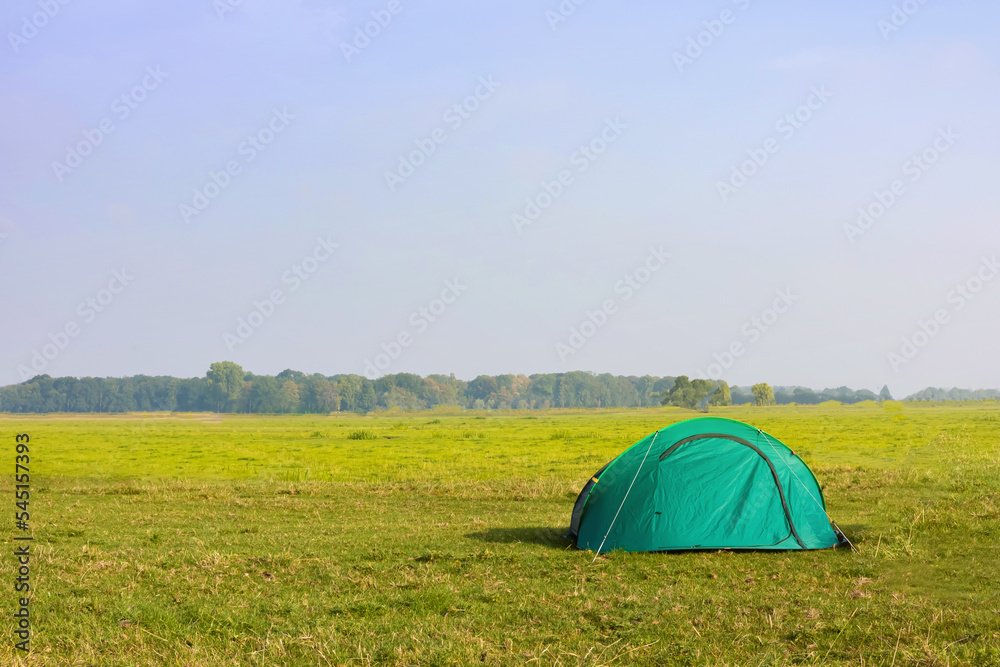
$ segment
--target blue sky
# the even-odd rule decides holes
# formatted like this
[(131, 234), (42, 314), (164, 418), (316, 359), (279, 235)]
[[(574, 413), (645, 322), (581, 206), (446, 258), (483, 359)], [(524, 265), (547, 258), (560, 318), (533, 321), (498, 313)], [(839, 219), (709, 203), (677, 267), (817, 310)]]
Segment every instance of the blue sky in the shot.
[[(927, 386), (998, 387), (1000, 286), (993, 259), (1000, 250), (998, 171), (1000, 72), (994, 29), (1000, 8), (986, 1), (797, 3), (792, 2), (616, 3), (589, 0), (554, 24), (560, 2), (240, 2), (148, 3), (14, 0), (0, 11), (0, 302), (2, 309), (0, 384), (19, 382), (24, 372), (60, 375), (203, 374), (211, 362), (229, 358), (256, 372), (362, 373), (370, 361), (381, 372), (489, 374), (570, 371), (719, 377), (740, 385), (758, 382), (893, 390), (897, 397)], [(366, 26), (375, 35), (346, 57), (345, 49)], [(859, 208), (879, 213), (866, 227), (858, 226)], [(650, 271), (651, 248), (671, 257)]]

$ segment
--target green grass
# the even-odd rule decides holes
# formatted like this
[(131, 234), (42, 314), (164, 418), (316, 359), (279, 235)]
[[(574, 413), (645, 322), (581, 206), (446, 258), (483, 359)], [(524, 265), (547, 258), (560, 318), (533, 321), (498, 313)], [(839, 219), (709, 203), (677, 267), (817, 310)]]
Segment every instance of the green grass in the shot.
[[(592, 473), (645, 433), (699, 413), (670, 409), (488, 413), (450, 412), (274, 417), (140, 414), (124, 416), (0, 415), (12, 471), (14, 433), (31, 433), (34, 613), (33, 665), (451, 665), (488, 664), (600, 665), (769, 665), (773, 664), (998, 665), (1000, 657), (1000, 404), (898, 404), (720, 409), (712, 413), (748, 421), (778, 436), (810, 464), (825, 489), (829, 511), (861, 552), (605, 554), (576, 551), (562, 538), (577, 491)], [(0, 605), (12, 609), (13, 557), (0, 557)], [(0, 663), (15, 663), (10, 615), (3, 615)], [(12, 475), (4, 475), (0, 488), (12, 506)]]

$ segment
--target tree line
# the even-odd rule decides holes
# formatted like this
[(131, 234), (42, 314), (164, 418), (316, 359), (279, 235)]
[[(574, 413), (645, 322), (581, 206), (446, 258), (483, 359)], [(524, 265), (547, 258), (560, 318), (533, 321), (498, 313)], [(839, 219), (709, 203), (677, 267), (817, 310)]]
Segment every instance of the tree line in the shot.
[(63, 377), (37, 376), (20, 384), (0, 388), (0, 411), (17, 413), (161, 411), (251, 413), (327, 413), (339, 411), (366, 412), (388, 409), (421, 410), (443, 405), (473, 409), (521, 409), (643, 407), (670, 405), (696, 409), (712, 405), (815, 403), (832, 400), (848, 403), (870, 400), (892, 399), (885, 387), (879, 395), (867, 390), (856, 391), (845, 387), (816, 391), (800, 387), (773, 387), (763, 383), (747, 387), (729, 386), (726, 382), (666, 376), (623, 376), (576, 371), (533, 375), (481, 375), (468, 382), (451, 375), (398, 373), (374, 379), (352, 374), (327, 376), (286, 370), (274, 376), (252, 374), (233, 362), (216, 362), (201, 379), (140, 375), (122, 378)]
[(1000, 399), (1000, 391), (993, 389), (981, 389), (973, 390), (953, 388), (949, 389), (928, 387), (906, 398), (909, 400), (934, 401), (988, 400), (993, 400)]
[(575, 372), (553, 374), (480, 376), (468, 382), (451, 375), (432, 374), (426, 377), (402, 372), (373, 379), (353, 374), (326, 376), (287, 369), (275, 376), (249, 373), (233, 362), (214, 362), (204, 377), (183, 379), (166, 376), (137, 376), (122, 378), (54, 378), (42, 374), (25, 382), (0, 388), (0, 412), (47, 412), (207, 411), (237, 413), (326, 413), (338, 411), (366, 412), (392, 408), (420, 410), (442, 405), (479, 409), (530, 409), (584, 407), (642, 407), (660, 405), (662, 393), (669, 390), (675, 378), (620, 376)]

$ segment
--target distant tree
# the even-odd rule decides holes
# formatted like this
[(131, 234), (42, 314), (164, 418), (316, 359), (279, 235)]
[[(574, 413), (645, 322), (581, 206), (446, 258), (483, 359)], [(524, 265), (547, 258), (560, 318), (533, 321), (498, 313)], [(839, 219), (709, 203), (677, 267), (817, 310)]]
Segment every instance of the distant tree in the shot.
[(792, 393), (792, 402), (801, 405), (817, 404), (817, 403), (821, 402), (821, 396), (812, 390), (800, 387), (796, 387)]
[(880, 392), (878, 396), (878, 401), (880, 402), (893, 400), (892, 396), (887, 386), (888, 385), (884, 385)]
[[(203, 378), (176, 379), (176, 409), (180, 411), (202, 411), (212, 409), (207, 397), (208, 389), (208, 380)], [(85, 378), (82, 382), (93, 380), (93, 378)], [(97, 391), (96, 385), (94, 391)]]
[(85, 378), (76, 382), (68, 393), (67, 399), (68, 409), (73, 412), (91, 412), (96, 411), (95, 407), (95, 403), (91, 401), (90, 390), (93, 378)]
[(376, 395), (381, 396), (390, 392), (394, 388), (396, 387), (396, 375), (385, 375), (374, 380), (373, 384)]
[(720, 383), (712, 393), (710, 399), (710, 404), (714, 406), (728, 406), (732, 405), (732, 398), (730, 388), (727, 382), (721, 381)]
[(766, 383), (759, 383), (752, 386), (752, 390), (754, 398), (754, 404), (757, 406), (766, 406), (775, 405), (775, 399), (772, 387)]
[(468, 386), (468, 394), (470, 399), (474, 400), (479, 399), (485, 401), (500, 388), (495, 377), (485, 375), (480, 375), (470, 382)]
[(289, 379), (282, 384), (279, 394), (278, 405), (278, 411), (288, 413), (293, 412), (297, 412), (299, 408), (300, 395), (298, 386), (294, 381)]
[(634, 378), (634, 384), (642, 406), (653, 406), (660, 402), (673, 385), (673, 382), (664, 387), (657, 387), (658, 379), (648, 375), (640, 377)]
[(422, 398), (427, 401), (429, 406), (440, 405), (456, 405), (465, 404), (464, 395), (466, 384), (458, 379), (452, 374), (448, 376), (433, 374), (424, 379), (424, 386), (420, 394)]
[(607, 373), (597, 375), (602, 390), (601, 403), (603, 407), (631, 407), (639, 405), (639, 396), (635, 386), (625, 378)]
[(733, 404), (734, 405), (745, 405), (753, 403), (753, 395), (751, 389), (748, 387), (742, 387), (735, 385), (730, 386)]
[(103, 381), (107, 389), (106, 393), (107, 399), (107, 411), (117, 413), (135, 410), (135, 403), (133, 393), (133, 388), (126, 378), (104, 378)]
[(18, 393), (21, 405), (20, 412), (43, 412), (43, 402), (42, 387), (49, 376), (43, 375), (34, 378), (26, 383), (22, 384)]
[(536, 405), (541, 406), (548, 407), (553, 404), (555, 388), (558, 382), (558, 377), (554, 374), (535, 374), (530, 376), (530, 380), (529, 393)]
[(356, 375), (346, 375), (339, 377), (336, 381), (336, 389), (341, 401), (340, 410), (345, 411), (356, 411), (359, 397), (361, 392), (361, 377)]
[(218, 412), (222, 412), (225, 407), (239, 399), (242, 392), (245, 372), (237, 363), (225, 361), (212, 363), (206, 377), (209, 383), (209, 398), (216, 407)]
[(425, 409), (427, 406), (426, 402), (422, 400), (413, 392), (400, 386), (394, 386), (387, 393), (379, 395), (379, 406), (386, 408), (397, 408), (405, 410), (414, 410)]
[(307, 412), (324, 414), (340, 410), (340, 399), (337, 392), (337, 385), (320, 376), (314, 376), (306, 381), (300, 392), (301, 407)]
[(700, 407), (708, 398), (714, 387), (713, 383), (707, 380), (699, 379), (692, 381), (685, 375), (676, 377), (673, 385), (663, 398), (662, 404), (692, 409)]
[(695, 393), (696, 400), (695, 407), (700, 408), (705, 407), (709, 402), (711, 394), (715, 387), (714, 383), (712, 381), (701, 379), (696, 379), (690, 382)]
[(256, 376), (252, 381), (249, 399), (254, 412), (261, 413), (275, 413), (280, 411), (281, 405), (281, 384), (274, 376)]
[(252, 392), (253, 388), (254, 375), (248, 373), (244, 381), (240, 396), (238, 400), (237, 412), (244, 412), (252, 414), (255, 410), (255, 406), (253, 402), (254, 397)]
[(662, 405), (673, 405), (682, 407), (686, 407), (687, 397), (691, 392), (691, 382), (687, 375), (682, 375), (675, 378), (674, 386), (666, 393), (662, 395)]
[(376, 395), (374, 387), (374, 382), (366, 378), (362, 377), (360, 383), (360, 389), (355, 410), (361, 412), (366, 413), (374, 410), (376, 406)]
[(862, 389), (860, 390), (856, 390), (852, 402), (871, 401), (878, 401), (878, 395), (871, 391), (866, 389)]
[(410, 373), (397, 373), (394, 377), (396, 386), (413, 393), (414, 395), (419, 394), (423, 387), (423, 379), (418, 375)]
[(827, 388), (822, 391), (822, 400), (836, 400), (846, 404), (851, 404), (868, 400), (878, 400), (878, 396), (873, 392), (864, 389), (855, 391), (845, 386), (842, 386), (835, 389), (831, 389)]
[(286, 369), (276, 376), (276, 379), (283, 383), (288, 380), (291, 380), (298, 385), (303, 385), (308, 377), (302, 372), (290, 369)]
[(560, 375), (555, 391), (555, 407), (600, 407), (601, 389), (599, 381), (593, 373), (578, 371), (573, 371)]
[(364, 413), (374, 409), (376, 405), (376, 396), (373, 381), (365, 377), (353, 374), (331, 377), (331, 382), (335, 381), (335, 388), (340, 400), (340, 411), (360, 412)]

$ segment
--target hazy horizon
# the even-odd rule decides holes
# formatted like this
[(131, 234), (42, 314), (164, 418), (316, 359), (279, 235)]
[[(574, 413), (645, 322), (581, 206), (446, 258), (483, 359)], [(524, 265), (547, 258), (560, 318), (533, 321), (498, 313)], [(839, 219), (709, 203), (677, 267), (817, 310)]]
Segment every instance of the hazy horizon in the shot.
[[(982, 387), (928, 386), (912, 392), (900, 393), (894, 392), (891, 386), (887, 386), (894, 400), (901, 400), (927, 389), (947, 391), (957, 390), (962, 391), (1000, 391), (997, 387)], [(841, 389), (846, 385), (829, 386), (776, 385), (771, 385), (776, 389), (787, 389), (802, 388), (817, 392)], [(245, 373), (256, 377), (281, 375), (285, 371), (301, 372), (308, 377), (316, 374), (307, 369), (293, 368), (287, 368), (275, 373), (258, 373), (250, 368), (244, 368)], [(78, 380), (88, 377), (107, 379), (124, 378), (141, 376), (154, 377), (149, 374), (139, 373), (128, 376), (53, 376), (53, 380), (59, 377), (72, 377)], [(206, 372), (199, 375), (178, 376), (167, 374), (158, 377), (172, 377), (179, 380), (204, 379)], [(853, 391), (869, 390), (876, 394), (881, 391), (881, 387), (854, 387), (846, 386)], [(568, 371), (557, 371), (561, 373), (589, 373), (595, 375), (601, 375), (605, 372), (572, 369)], [(431, 372), (420, 377), (426, 377), (437, 375), (448, 377), (455, 374)], [(455, 376), (456, 380), (468, 383), (476, 378)], [(496, 374), (499, 375), (522, 375), (530, 377), (544, 373), (521, 373), (517, 374)], [(730, 385), (734, 388), (749, 389), (754, 383), (749, 383), (744, 385)], [(320, 374), (324, 377), (332, 377), (348, 375), (350, 373), (334, 373), (326, 375)], [(631, 375), (631, 377), (641, 377), (648, 374)], [(658, 377), (678, 377), (675, 375), (657, 376)], [(362, 372), (354, 375), (365, 376)], [(378, 376), (391, 375), (391, 373)], [(403, 373), (408, 371), (399, 371)]]
[(569, 372), (721, 378), (732, 384), (890, 390), (897, 399), (928, 387), (998, 388), (1000, 301), (1000, 198), (994, 186), (1000, 134), (993, 112), (1000, 100), (1000, 49), (992, 38), (1000, 7), (986, 1), (845, 3), (826, 5), (726, 0), (695, 6), (545, 1), (420, 4), (391, 0), (347, 4), (325, 1), (185, 0), (168, 6), (19, 0), (0, 9), (0, 274), (4, 318), (0, 385), (19, 383), (29, 375), (201, 377), (213, 361), (231, 360), (256, 373), (438, 373), (471, 379), (481, 374)]

